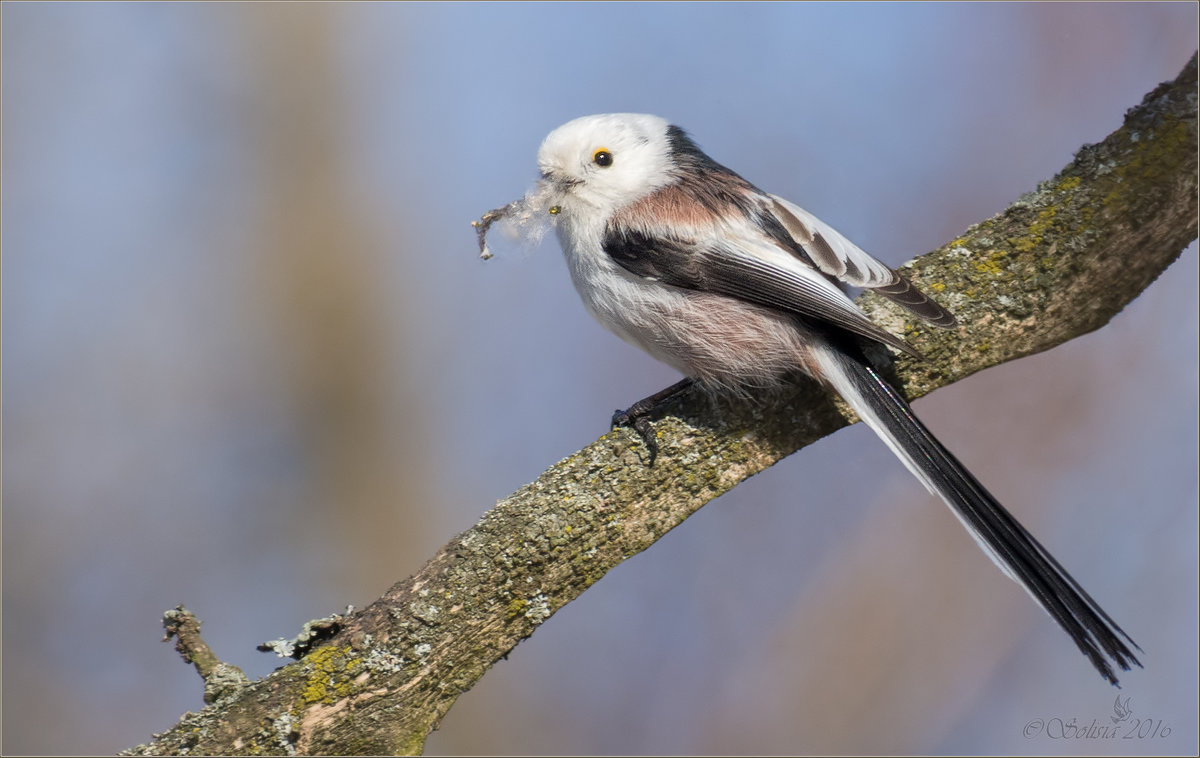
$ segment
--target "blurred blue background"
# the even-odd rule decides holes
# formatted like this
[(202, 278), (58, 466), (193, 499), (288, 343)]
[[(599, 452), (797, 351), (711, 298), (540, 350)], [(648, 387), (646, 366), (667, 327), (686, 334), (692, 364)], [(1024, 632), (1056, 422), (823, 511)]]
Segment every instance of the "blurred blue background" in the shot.
[[(295, 632), (305, 620), (371, 601), (512, 490), (605, 431), (610, 413), (678, 378), (594, 324), (577, 301), (553, 239), (528, 252), (495, 236), (493, 261), (479, 261), (469, 220), (522, 194), (536, 178), (535, 151), (547, 131), (580, 114), (651, 111), (685, 127), (710, 154), (760, 186), (796, 201), (893, 265), (940, 245), (1061, 169), (1081, 144), (1102, 140), (1151, 87), (1176, 76), (1198, 44), (1195, 3), (937, 4), (3, 4), (3, 752), (107, 754), (143, 741), (201, 703), (201, 681), (160, 638), (160, 613), (181, 602), (196, 612), (216, 653), (259, 677), (280, 663), (253, 646)], [(1046, 353), (996, 368), (916, 402), (917, 411), (1142, 645), (1146, 667), (1122, 678), (1134, 717), (1162, 722), (1171, 734), (1151, 740), (1075, 740), (1023, 734), (1031, 719), (1109, 723), (1115, 694), (1018, 587), (1003, 577), (867, 429), (848, 428), (736, 488), (562, 610), (460, 700), (428, 742), (428, 753), (1194, 753), (1197, 749), (1197, 258), (1195, 245), (1107, 328)]]

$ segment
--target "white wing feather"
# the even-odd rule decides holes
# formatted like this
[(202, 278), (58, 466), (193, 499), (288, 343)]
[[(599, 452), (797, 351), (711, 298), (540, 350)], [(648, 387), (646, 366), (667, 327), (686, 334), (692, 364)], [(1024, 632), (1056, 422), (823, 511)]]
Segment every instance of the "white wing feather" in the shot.
[(800, 207), (776, 195), (768, 195), (775, 203), (774, 214), (794, 238), (809, 251), (814, 263), (820, 270), (854, 286), (870, 288), (894, 284), (900, 276), (888, 266), (867, 253), (847, 239), (835, 229)]
[(776, 195), (768, 195), (772, 202), (769, 210), (810, 257), (813, 264), (822, 272), (850, 285), (870, 289), (896, 303), (930, 324), (943, 328), (953, 328), (957, 323), (953, 315), (898, 273), (848, 240), (835, 229), (800, 207)]

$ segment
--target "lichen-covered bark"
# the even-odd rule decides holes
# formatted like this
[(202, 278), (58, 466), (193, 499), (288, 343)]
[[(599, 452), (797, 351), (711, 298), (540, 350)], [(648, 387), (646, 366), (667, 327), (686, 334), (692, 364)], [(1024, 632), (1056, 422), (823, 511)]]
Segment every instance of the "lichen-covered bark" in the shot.
[[(458, 696), (551, 615), (625, 559), (645, 549), (711, 499), (800, 448), (848, 423), (849, 414), (808, 382), (760, 404), (715, 402), (694, 394), (681, 399), (656, 426), (662, 452), (653, 468), (642, 465), (643, 449), (629, 430), (614, 431), (547, 470), (535, 481), (501, 501), (472, 528), (452, 540), (415, 576), (398, 584), (370, 606), (345, 620), (339, 632), (295, 663), (223, 697), (199, 714), (188, 714), (174, 727), (134, 753), (416, 753)], [(888, 303), (868, 295), (862, 304), (869, 314), (922, 350), (928, 361), (900, 360), (896, 372), (913, 398), (990, 366), (1047, 349), (1105, 324), (1159, 275), (1197, 234), (1196, 57), (1192, 58), (1178, 78), (1155, 89), (1102, 144), (1083, 147), (1068, 167), (995, 217), (974, 226), (949, 244), (908, 264), (906, 274), (956, 312), (962, 325), (954, 332), (935, 332), (912, 323)]]

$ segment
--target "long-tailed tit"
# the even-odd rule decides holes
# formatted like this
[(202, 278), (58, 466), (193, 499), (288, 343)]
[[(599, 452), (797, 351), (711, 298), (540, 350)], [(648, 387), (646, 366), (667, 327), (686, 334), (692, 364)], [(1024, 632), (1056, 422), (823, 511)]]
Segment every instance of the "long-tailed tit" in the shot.
[[(654, 405), (695, 381), (707, 387), (742, 390), (779, 384), (791, 372), (801, 370), (841, 396), (931, 492), (943, 499), (991, 559), (1046, 610), (1108, 681), (1118, 684), (1111, 662), (1125, 670), (1139, 662), (1125, 642), (1137, 646), (1051, 555), (916, 418), (906, 400), (866, 359), (861, 345), (873, 342), (915, 355), (914, 349), (867, 318), (841, 288), (847, 284), (875, 291), (935, 326), (954, 327), (955, 317), (896, 273), (809, 213), (782, 198), (764, 192), (705, 154), (680, 128), (651, 115), (611, 114), (578, 118), (549, 133), (539, 149), (538, 162), (542, 178), (534, 195), (509, 207), (548, 206), (576, 288), (590, 313), (618, 336), (681, 371), (688, 379), (640, 402), (613, 420), (637, 428), (653, 457), (656, 447), (645, 416)], [(503, 209), (484, 217), (482, 234)]]

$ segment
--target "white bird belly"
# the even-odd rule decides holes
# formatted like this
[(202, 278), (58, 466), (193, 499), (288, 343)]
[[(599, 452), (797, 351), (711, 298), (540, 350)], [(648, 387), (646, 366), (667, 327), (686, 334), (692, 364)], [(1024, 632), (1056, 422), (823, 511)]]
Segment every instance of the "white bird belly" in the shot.
[(654, 357), (709, 386), (738, 390), (776, 385), (789, 372), (798, 369), (809, 373), (811, 336), (792, 316), (724, 296), (683, 289), (633, 275), (614, 262), (601, 248), (581, 249), (561, 234), (572, 281), (588, 311), (610, 331)]

